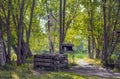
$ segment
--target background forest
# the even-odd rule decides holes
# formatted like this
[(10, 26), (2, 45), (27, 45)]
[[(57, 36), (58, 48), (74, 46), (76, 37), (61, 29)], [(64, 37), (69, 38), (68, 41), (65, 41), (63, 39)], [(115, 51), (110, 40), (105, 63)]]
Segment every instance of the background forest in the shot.
[(64, 39), (63, 43), (70, 44), (74, 44), (74, 49), (77, 53), (77, 51), (81, 51), (83, 53), (88, 53), (89, 58), (95, 59), (93, 58), (99, 59), (101, 60), (103, 64), (109, 64), (109, 61), (113, 58), (115, 59), (118, 53), (120, 52), (119, 45), (119, 36), (120, 27), (119, 29), (120, 23), (120, 0), (63, 0), (62, 4), (63, 3), (64, 3), (62, 12), (63, 16), (62, 22), (60, 19), (61, 15), (60, 14), (60, 1), (58, 0), (0, 0), (0, 43), (2, 47), (0, 49), (3, 52), (0, 52), (1, 60), (1, 65), (5, 65), (5, 63), (9, 63), (14, 60), (17, 60), (17, 64), (19, 65), (23, 63), (25, 63), (26, 58), (30, 57), (35, 54), (40, 54), (49, 52), (50, 49), (51, 51), (51, 43), (54, 49), (54, 53), (59, 53), (59, 35), (60, 23), (64, 28), (64, 35), (63, 39)]
[[(104, 79), (95, 75), (90, 76), (90, 75), (86, 74), (88, 71), (92, 74), (93, 68), (92, 70), (88, 70), (92, 68), (89, 67), (84, 71), (81, 73), (86, 73), (84, 74), (79, 73), (82, 69), (80, 65), (81, 70), (79, 68), (75, 70), (73, 67), (77, 65), (76, 62), (80, 61), (81, 61), (81, 58), (86, 58), (85, 61), (90, 61), (88, 62), (92, 63), (92, 67), (95, 65), (98, 69), (95, 69), (99, 71), (98, 72), (103, 71), (97, 75), (99, 75), (103, 74), (103, 78), (104, 77), (108, 74), (104, 75), (105, 69), (101, 70), (103, 69), (101, 67), (105, 67), (108, 68), (109, 66), (113, 69), (117, 60), (119, 60), (117, 64), (118, 65), (118, 69), (120, 72), (120, 15), (120, 0), (0, 0), (0, 79), (36, 79), (99, 79)], [(72, 68), (73, 68), (72, 72), (73, 73), (64, 71), (58, 72), (45, 72), (39, 72), (41, 71), (36, 72), (33, 68), (33, 64), (34, 55), (39, 54), (45, 54), (48, 53), (56, 54), (57, 53), (62, 54), (64, 53), (68, 55), (68, 61), (69, 71), (71, 67)], [(63, 44), (67, 44), (74, 45), (74, 50), (72, 53), (64, 52), (62, 48)], [(120, 79), (120, 76), (113, 75), (115, 76), (113, 77), (119, 77)], [(78, 70), (77, 74), (73, 72)], [(82, 66), (81, 62), (77, 63)], [(114, 72), (111, 73), (107, 71), (110, 75)], [(112, 78), (113, 76), (109, 76), (109, 78)], [(82, 60), (83, 64), (85, 63)], [(72, 60), (72, 64), (70, 63)], [(97, 72), (93, 71), (95, 72), (96, 75)], [(86, 66), (83, 67), (86, 68)]]

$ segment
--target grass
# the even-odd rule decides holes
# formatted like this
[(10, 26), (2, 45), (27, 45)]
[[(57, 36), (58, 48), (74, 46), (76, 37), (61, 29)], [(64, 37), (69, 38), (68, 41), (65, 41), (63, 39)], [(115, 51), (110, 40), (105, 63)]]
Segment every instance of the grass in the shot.
[(86, 62), (91, 63), (89, 64), (93, 65), (97, 66), (102, 67), (102, 65), (100, 59), (92, 59), (88, 58), (88, 54), (84, 52), (85, 53), (79, 52), (75, 52), (73, 53), (69, 53), (68, 55), (69, 63), (70, 67), (75, 65), (79, 65), (77, 63), (78, 60), (82, 59)]
[(101, 63), (102, 62), (98, 59), (91, 59), (87, 57), (86, 57), (84, 58), (83, 58), (85, 62), (87, 62), (94, 65), (100, 65)]
[(88, 56), (88, 54), (86, 53), (84, 53), (78, 51), (74, 52), (68, 53), (69, 58), (70, 57), (74, 55), (76, 59), (83, 59), (83, 58)]
[(12, 66), (14, 67), (13, 70), (9, 70), (11, 69), (7, 70), (5, 69), (0, 71), (0, 79), (99, 79), (99, 77), (93, 76), (89, 76), (81, 75), (73, 73), (68, 72), (64, 72), (58, 71), (60, 72), (54, 72), (50, 71), (45, 73), (39, 74), (40, 73), (36, 74), (35, 73), (34, 71), (33, 73), (32, 67), (32, 65), (29, 71), (28, 68), (28, 67), (26, 64), (18, 67), (16, 67)]
[[(0, 67), (0, 79), (99, 79), (99, 77), (94, 76), (90, 76), (82, 75), (74, 73), (68, 72), (60, 72), (62, 71), (55, 72), (49, 71), (48, 73), (48, 71), (45, 73), (40, 74), (40, 73), (34, 71), (33, 69), (33, 65), (32, 60), (33, 58), (27, 60), (31, 63), (27, 64), (24, 64), (20, 66), (17, 66), (15, 62), (12, 62), (12, 64), (6, 64), (6, 66), (4, 67)], [(78, 56), (78, 58), (81, 57), (79, 58), (84, 57), (77, 54), (74, 56)]]
[(89, 76), (81, 75), (73, 73), (69, 73), (61, 72), (51, 72), (43, 75), (41, 75), (40, 79), (98, 79), (100, 77), (93, 76)]
[(68, 59), (70, 64), (76, 64), (77, 66), (77, 61), (76, 63), (77, 60), (87, 58), (87, 53), (77, 52), (71, 52), (73, 53), (68, 53)]
[[(24, 64), (20, 66), (17, 66), (15, 62), (11, 63), (13, 64), (8, 64), (4, 67), (0, 67), (0, 79), (104, 79), (106, 78), (101, 78), (96, 76), (92, 76), (82, 75), (70, 72), (64, 72), (60, 71), (56, 72), (48, 71), (45, 73), (40, 74), (40, 73), (34, 71), (33, 68), (33, 62), (32, 64), (33, 58), (30, 58), (29, 60), (28, 58), (29, 64)], [(91, 60), (87, 58), (87, 54), (85, 53), (78, 53), (78, 52), (74, 54), (75, 60), (75, 61), (79, 59), (83, 59), (87, 62), (90, 62), (95, 63), (95, 60)], [(73, 55), (72, 52), (71, 54), (68, 54), (69, 62), (69, 63), (74, 61), (72, 59)]]

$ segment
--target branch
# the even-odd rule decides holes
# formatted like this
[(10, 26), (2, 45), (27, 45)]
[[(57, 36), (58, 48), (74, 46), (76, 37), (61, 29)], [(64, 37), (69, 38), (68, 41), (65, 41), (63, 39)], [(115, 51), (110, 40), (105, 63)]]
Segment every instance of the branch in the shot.
[(27, 33), (27, 41), (26, 39), (27, 43), (29, 43), (30, 35), (30, 33), (32, 25), (33, 13), (35, 4), (35, 0), (33, 0), (33, 3), (31, 7), (30, 20), (29, 27)]
[(69, 29), (70, 25), (74, 18), (78, 15), (77, 12), (77, 11), (79, 7), (79, 3), (78, 1), (76, 5), (78, 6), (74, 7), (75, 9), (76, 10), (72, 12), (75, 12), (72, 14), (74, 14), (72, 18), (66, 22), (66, 26), (64, 30), (64, 34), (63, 41), (63, 43), (66, 36), (67, 30)]
[(5, 18), (7, 21), (6, 11), (2, 3), (1, 2), (1, 7), (4, 13)]
[[(119, 6), (118, 10), (116, 14), (116, 20), (114, 26), (112, 34), (112, 42), (114, 41), (114, 37), (115, 33), (114, 32), (116, 29), (117, 24), (119, 17), (117, 17), (119, 15), (120, 9), (120, 3)], [(112, 43), (111, 44), (112, 47)]]

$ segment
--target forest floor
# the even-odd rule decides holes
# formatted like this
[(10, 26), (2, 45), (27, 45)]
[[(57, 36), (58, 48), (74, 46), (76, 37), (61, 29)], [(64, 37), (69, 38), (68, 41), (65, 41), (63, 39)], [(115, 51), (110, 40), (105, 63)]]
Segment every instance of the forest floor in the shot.
[[(72, 67), (70, 63), (68, 69), (61, 69), (57, 71), (49, 71), (41, 70), (37, 69), (39, 70), (34, 70), (33, 68), (33, 64), (32, 62), (28, 64), (29, 63), (24, 64), (20, 66), (17, 66), (14, 62), (11, 64), (6, 64), (6, 66), (4, 67), (0, 67), (0, 79), (120, 79), (120, 73), (112, 72), (114, 71), (109, 69), (103, 68), (99, 65), (98, 66), (99, 60), (92, 60), (85, 58), (81, 59), (77, 59), (76, 57), (75, 62), (79, 65), (73, 66)], [(69, 60), (69, 63), (74, 62)], [(32, 59), (31, 61), (33, 61)]]
[(73, 66), (68, 70), (64, 70), (68, 72), (72, 72), (82, 75), (93, 76), (97, 76), (101, 78), (107, 78), (111, 79), (116, 78), (120, 79), (120, 73), (112, 72), (114, 71), (109, 69), (103, 68), (102, 67), (95, 65), (97, 66), (93, 65), (89, 64), (91, 63), (86, 62), (82, 59), (78, 60), (78, 62), (79, 66)]
[[(74, 78), (76, 79), (120, 79), (120, 73), (114, 72), (114, 71), (109, 69), (103, 68), (97, 65), (93, 65), (87, 62), (83, 59), (81, 59), (77, 61), (78, 65), (79, 66), (73, 66), (69, 69), (60, 70), (60, 73), (61, 72), (65, 73), (63, 75), (66, 73), (72, 73), (80, 75), (87, 76), (87, 78), (86, 77), (84, 78)], [(34, 71), (34, 73), (33, 71), (34, 75), (41, 75), (49, 72), (45, 71), (36, 71), (38, 72)], [(54, 73), (59, 73), (59, 71), (57, 72)], [(56, 79), (58, 79), (57, 77)], [(66, 77), (65, 79), (67, 79)], [(94, 77), (95, 75), (95, 78)], [(89, 78), (90, 77), (92, 78)]]

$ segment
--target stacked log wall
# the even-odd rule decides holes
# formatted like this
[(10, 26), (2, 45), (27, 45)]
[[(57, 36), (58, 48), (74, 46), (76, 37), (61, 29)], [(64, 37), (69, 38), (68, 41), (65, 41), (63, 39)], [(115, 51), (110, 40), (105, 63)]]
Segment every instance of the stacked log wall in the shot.
[(66, 67), (68, 64), (68, 59), (67, 55), (61, 54), (44, 54), (42, 55), (34, 55), (34, 69), (52, 69), (56, 70), (57, 69)]

